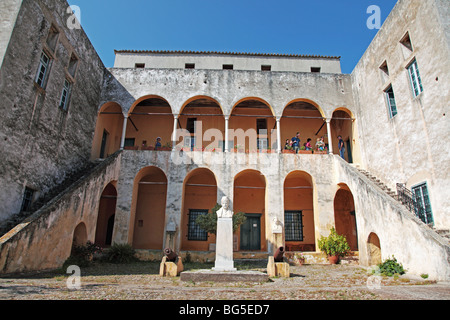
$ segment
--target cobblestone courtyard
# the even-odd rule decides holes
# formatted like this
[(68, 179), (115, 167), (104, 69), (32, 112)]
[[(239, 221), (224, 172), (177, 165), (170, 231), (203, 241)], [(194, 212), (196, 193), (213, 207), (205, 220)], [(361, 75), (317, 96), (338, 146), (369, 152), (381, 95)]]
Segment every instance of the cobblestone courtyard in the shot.
[[(70, 274), (66, 274), (62, 271), (23, 276), (3, 276), (0, 280), (0, 300), (7, 300), (450, 300), (450, 283), (435, 282), (406, 274), (397, 278), (391, 277), (374, 277), (370, 271), (362, 267), (354, 265), (314, 265), (290, 266), (291, 278), (271, 278), (269, 282), (261, 283), (235, 282), (226, 283), (204, 282), (180, 282), (180, 277), (170, 278), (159, 276), (159, 262), (139, 262), (128, 264), (116, 264), (96, 263), (92, 266), (81, 269), (81, 289), (68, 289), (67, 284)], [(266, 272), (265, 264), (257, 263), (238, 265), (238, 270), (256, 270)], [(213, 264), (185, 264), (185, 270), (210, 268)]]

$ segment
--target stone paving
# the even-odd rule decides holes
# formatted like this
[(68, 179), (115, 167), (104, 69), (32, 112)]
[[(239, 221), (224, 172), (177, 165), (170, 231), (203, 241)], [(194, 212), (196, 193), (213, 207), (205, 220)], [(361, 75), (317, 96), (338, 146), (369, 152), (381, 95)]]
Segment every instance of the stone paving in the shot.
[[(68, 289), (68, 282), (73, 285), (72, 276), (61, 271), (22, 276), (4, 276), (0, 278), (0, 300), (7, 300), (429, 300), (450, 300), (450, 283), (433, 281), (411, 276), (407, 274), (396, 278), (375, 276), (368, 270), (362, 267), (353, 265), (307, 265), (290, 267), (291, 274), (290, 278), (272, 278), (267, 282), (219, 282), (208, 281), (204, 282), (180, 281), (180, 277), (171, 278), (159, 276), (159, 262), (140, 262), (120, 265), (101, 263), (95, 263), (93, 266), (81, 269), (80, 288)], [(255, 270), (265, 272), (265, 265), (259, 264), (238, 266), (238, 270)], [(203, 269), (214, 265), (185, 264), (185, 270)]]

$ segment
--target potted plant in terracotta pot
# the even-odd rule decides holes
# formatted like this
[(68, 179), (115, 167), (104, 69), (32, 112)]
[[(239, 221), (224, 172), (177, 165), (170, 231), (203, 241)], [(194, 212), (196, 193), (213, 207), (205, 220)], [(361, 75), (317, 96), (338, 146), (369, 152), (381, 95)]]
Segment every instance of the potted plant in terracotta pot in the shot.
[(330, 264), (334, 264), (338, 263), (340, 258), (348, 254), (350, 250), (348, 243), (345, 236), (337, 234), (335, 229), (333, 226), (330, 231), (330, 235), (327, 237), (321, 236), (318, 242), (319, 249), (327, 255)]

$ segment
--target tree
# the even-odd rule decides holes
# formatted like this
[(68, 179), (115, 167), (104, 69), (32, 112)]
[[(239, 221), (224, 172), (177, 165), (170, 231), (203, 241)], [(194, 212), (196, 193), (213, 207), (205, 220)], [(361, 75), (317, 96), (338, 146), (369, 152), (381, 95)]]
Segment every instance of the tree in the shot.
[[(199, 216), (196, 220), (196, 222), (201, 228), (207, 232), (215, 235), (217, 230), (217, 212), (222, 206), (218, 203), (211, 209), (211, 213)], [(237, 231), (241, 224), (245, 222), (246, 218), (244, 212), (240, 212), (234, 214), (232, 218), (233, 222), (233, 233)]]

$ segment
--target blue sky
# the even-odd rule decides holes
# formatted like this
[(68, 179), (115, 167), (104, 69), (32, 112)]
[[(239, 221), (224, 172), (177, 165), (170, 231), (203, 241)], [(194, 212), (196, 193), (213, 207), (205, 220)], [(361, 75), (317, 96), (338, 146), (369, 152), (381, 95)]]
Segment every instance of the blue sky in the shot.
[(80, 9), (82, 25), (107, 68), (114, 65), (114, 49), (145, 50), (182, 50), (205, 51), (246, 52), (341, 56), (342, 71), (350, 74), (378, 30), (368, 28), (366, 22), (372, 14), (367, 14), (367, 8), (372, 5), (377, 5), (381, 11), (381, 24), (395, 5), (396, 0), (317, 0), (313, 1), (295, 0), (157, 0), (69, 0), (69, 5), (77, 5)]

